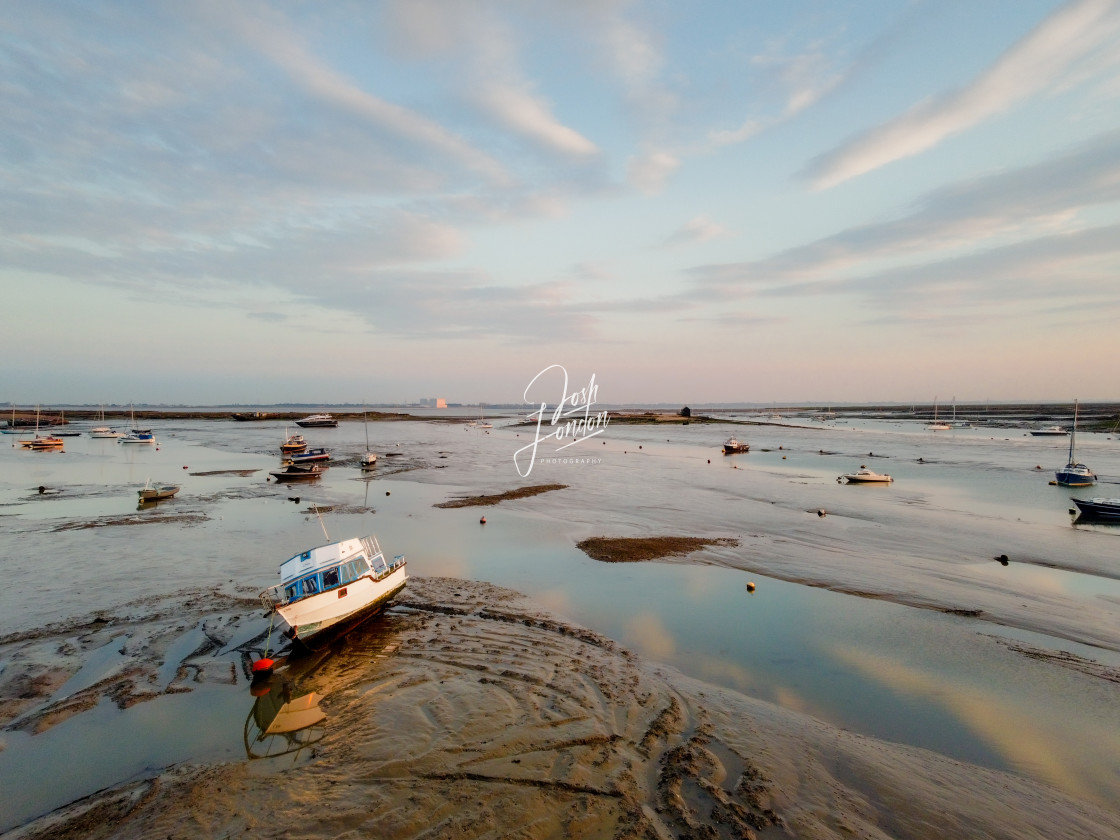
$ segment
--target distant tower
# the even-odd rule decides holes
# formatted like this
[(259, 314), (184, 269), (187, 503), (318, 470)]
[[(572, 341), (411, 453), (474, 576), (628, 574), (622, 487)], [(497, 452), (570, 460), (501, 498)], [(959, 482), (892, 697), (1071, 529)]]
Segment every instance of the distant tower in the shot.
[(446, 398), (436, 398), (435, 403), (435, 407), (445, 409), (447, 408)]

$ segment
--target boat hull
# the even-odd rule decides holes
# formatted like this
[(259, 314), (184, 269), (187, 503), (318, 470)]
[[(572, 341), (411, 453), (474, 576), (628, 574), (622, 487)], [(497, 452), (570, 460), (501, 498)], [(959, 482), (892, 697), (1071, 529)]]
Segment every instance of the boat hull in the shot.
[(1096, 498), (1087, 500), (1074, 498), (1072, 500), (1079, 510), (1079, 518), (1120, 523), (1120, 499), (1110, 499)]
[(171, 487), (149, 488), (145, 488), (138, 491), (138, 497), (141, 502), (159, 501), (160, 500), (172, 498), (180, 489), (177, 485)]
[(312, 638), (377, 614), (405, 587), (407, 580), (405, 564), (401, 564), (392, 573), (377, 581), (371, 576), (365, 576), (339, 589), (334, 589), (300, 600), (288, 605), (279, 605), (275, 609), (289, 627), (285, 633), (288, 637), (305, 643)]
[(317, 479), (321, 477), (322, 473), (318, 467), (313, 468), (299, 469), (292, 469), (272, 471), (269, 473), (278, 481), (303, 481)]
[(1056, 483), (1061, 486), (1076, 487), (1085, 487), (1094, 485), (1097, 477), (1088, 468), (1083, 465), (1067, 465), (1067, 467), (1055, 472)]

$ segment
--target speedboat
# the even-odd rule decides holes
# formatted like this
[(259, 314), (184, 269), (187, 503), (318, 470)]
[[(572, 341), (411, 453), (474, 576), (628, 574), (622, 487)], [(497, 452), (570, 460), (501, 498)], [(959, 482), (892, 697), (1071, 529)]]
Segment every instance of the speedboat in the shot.
[(303, 427), (338, 427), (338, 422), (330, 413), (320, 413), (318, 414), (313, 414), (299, 420), (295, 421), (298, 426)]
[(1070, 497), (1079, 510), (1079, 518), (1086, 519), (1120, 522), (1120, 498), (1102, 498), (1080, 499)]
[(277, 481), (290, 481), (311, 480), (321, 478), (323, 468), (316, 464), (289, 464), (282, 470), (270, 471), (270, 475), (274, 477)]
[(749, 451), (749, 444), (744, 442), (740, 442), (734, 437), (730, 437), (723, 445), (724, 454), (744, 453)]
[(333, 542), (299, 553), (281, 564), (279, 572), (282, 582), (261, 592), (259, 596), (266, 609), (279, 615), (288, 626), (284, 634), (293, 641), (305, 642), (329, 629), (377, 614), (404, 588), (407, 579), (406, 564), (402, 554), (387, 562), (374, 535)]
[(855, 473), (842, 475), (837, 478), (837, 481), (845, 480), (849, 483), (889, 483), (894, 480), (890, 475), (876, 473), (862, 465), (860, 469)]

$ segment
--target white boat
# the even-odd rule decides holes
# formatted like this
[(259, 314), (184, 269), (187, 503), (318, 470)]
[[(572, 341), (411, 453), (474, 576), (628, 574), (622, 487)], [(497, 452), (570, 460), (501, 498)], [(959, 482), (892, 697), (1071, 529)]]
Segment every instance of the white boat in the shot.
[(934, 409), (934, 414), (933, 421), (925, 429), (933, 431), (951, 430), (952, 426), (946, 423), (938, 421), (938, 410), (937, 399), (935, 396)]
[(1055, 425), (1043, 429), (1031, 430), (1030, 433), (1033, 436), (1068, 436), (1069, 432), (1063, 427)]
[(103, 405), (99, 410), (98, 422), (103, 424), (93, 428), (89, 432), (90, 436), (94, 438), (107, 439), (116, 439), (125, 437), (125, 433), (117, 431), (106, 425)]
[(368, 425), (368, 421), (366, 416), (366, 412), (363, 412), (363, 423), (365, 430), (365, 435), (366, 449), (365, 453), (361, 456), (359, 464), (361, 470), (366, 471), (374, 469), (377, 462), (377, 455), (369, 450)]
[(403, 554), (387, 562), (374, 535), (332, 542), (296, 555), (280, 565), (281, 584), (262, 591), (259, 597), (267, 609), (275, 611), (289, 627), (284, 634), (294, 640), (304, 642), (325, 631), (379, 613), (406, 584), (407, 574)]
[(482, 405), (480, 403), (480, 408), (479, 417), (478, 421), (474, 423), (474, 427), (482, 429), (489, 429), (493, 428), (492, 424), (486, 422), (484, 418)]
[(296, 421), (296, 425), (303, 427), (338, 427), (338, 422), (330, 413), (313, 414)]
[(129, 434), (120, 435), (117, 439), (119, 444), (155, 444), (156, 440), (151, 429), (145, 429), (135, 428), (135, 419), (134, 408), (130, 405), (131, 424), (133, 427)]
[(841, 475), (837, 479), (838, 482), (845, 480), (849, 483), (889, 483), (894, 480), (890, 475), (876, 473), (861, 464), (861, 468), (855, 473)]
[(730, 437), (723, 445), (724, 454), (732, 454), (748, 452), (750, 447), (748, 443), (738, 441), (735, 437)]
[(1070, 436), (1070, 443), (1068, 461), (1067, 465), (1063, 468), (1055, 471), (1056, 484), (1061, 486), (1080, 487), (1093, 485), (1096, 481), (1096, 476), (1089, 467), (1077, 461), (1075, 455), (1075, 445), (1078, 409), (1078, 404), (1075, 399), (1073, 425)]

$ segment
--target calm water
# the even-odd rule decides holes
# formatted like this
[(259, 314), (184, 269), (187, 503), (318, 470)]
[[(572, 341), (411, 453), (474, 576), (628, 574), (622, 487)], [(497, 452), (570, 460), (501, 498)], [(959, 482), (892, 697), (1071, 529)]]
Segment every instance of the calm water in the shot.
[[(1119, 527), (1071, 527), (1069, 495), (1120, 495), (1120, 442), (1101, 435), (1079, 437), (1079, 456), (1102, 476), (1102, 484), (1085, 492), (1048, 486), (1054, 468), (1064, 463), (1068, 440), (1026, 437), (1023, 431), (966, 429), (932, 434), (904, 421), (778, 426), (609, 427), (605, 435), (567, 450), (585, 463), (537, 464), (528, 478), (517, 476), (512, 455), (530, 435), (496, 418), (489, 434), (453, 423), (372, 423), (367, 431), (382, 460), (371, 478), (356, 469), (366, 434), (360, 421), (305, 433), (311, 445), (332, 448), (336, 464), (315, 485), (278, 485), (265, 480), (286, 429), (278, 422), (175, 421), (155, 424), (159, 447), (131, 447), (86, 437), (67, 438), (65, 453), (32, 453), (13, 447), (14, 435), (0, 437), (0, 531), (8, 585), (0, 590), (0, 635), (82, 617), (120, 604), (233, 581), (261, 588), (274, 582), (280, 561), (322, 540), (321, 524), (305, 512), (309, 502), (336, 506), (323, 520), (333, 539), (375, 531), (387, 553), (406, 553), (412, 575), (448, 575), (485, 580), (531, 594), (552, 610), (688, 674), (806, 712), (854, 731), (927, 748), (967, 761), (1027, 774), (1105, 803), (1120, 798), (1120, 708), (1113, 683), (1012, 652), (1002, 638), (1120, 666), (1116, 650), (1077, 644), (1075, 637), (1120, 637)], [(108, 701), (38, 736), (5, 731), (0, 759), (0, 787), (13, 792), (3, 829), (81, 795), (180, 761), (242, 758), (242, 727), (253, 702), (240, 677), (237, 685), (208, 685), (120, 710)], [(787, 581), (841, 581), (848, 590), (927, 588), (960, 593), (962, 607), (976, 586), (1019, 600), (1030, 591), (1034, 616), (1054, 614), (1060, 638)], [(741, 545), (695, 556), (707, 563), (602, 564), (588, 559), (574, 544), (586, 536), (652, 534), (735, 536)], [(66, 524), (136, 515), (136, 490), (148, 480), (183, 484), (179, 497), (158, 507), (183, 522), (60, 530)], [(567, 490), (489, 508), (437, 509), (432, 505), (452, 497), (557, 481)], [(116, 644), (94, 654), (58, 696), (94, 683), (113, 668)], [(846, 487), (834, 479), (864, 463), (896, 478), (891, 487)], [(753, 444), (750, 454), (725, 459), (717, 449), (732, 432)], [(180, 656), (196, 648), (201, 630), (190, 626), (172, 651)], [(1092, 617), (1092, 628), (1061, 617), (1071, 604)], [(1002, 567), (990, 559), (1000, 551), (1035, 562)], [(255, 469), (251, 475), (193, 473)]]

